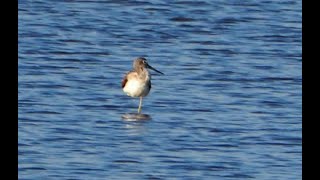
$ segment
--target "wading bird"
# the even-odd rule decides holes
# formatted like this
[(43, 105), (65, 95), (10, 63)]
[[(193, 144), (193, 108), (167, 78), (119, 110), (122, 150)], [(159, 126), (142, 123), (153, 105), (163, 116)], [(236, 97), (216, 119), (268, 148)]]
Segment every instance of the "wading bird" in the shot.
[(150, 66), (145, 58), (141, 57), (138, 58), (133, 61), (133, 70), (128, 72), (124, 77), (122, 81), (122, 86), (123, 90), (128, 96), (135, 97), (140, 97), (140, 101), (138, 109), (138, 112), (140, 115), (142, 106), (142, 101), (143, 97), (147, 96), (151, 88), (151, 76), (148, 70), (149, 69), (151, 69), (163, 75), (163, 73)]

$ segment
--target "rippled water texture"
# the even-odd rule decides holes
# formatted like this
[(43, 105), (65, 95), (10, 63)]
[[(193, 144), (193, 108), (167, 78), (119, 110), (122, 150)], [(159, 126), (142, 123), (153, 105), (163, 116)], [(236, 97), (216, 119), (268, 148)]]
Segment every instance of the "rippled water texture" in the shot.
[[(302, 87), (301, 68), (301, 1), (286, 0), (282, 1), (208, 1), (204, 0), (196, 1), (126, 1), (118, 0), (92, 1), (86, 0), (72, 1), (18, 0), (18, 7), (18, 171), (19, 179), (84, 179), (257, 179), (301, 179), (302, 150), (302, 112), (301, 91)], [(142, 112), (150, 116), (152, 120), (142, 121), (126, 121), (121, 118), (125, 113), (136, 113), (139, 100), (127, 96), (121, 89), (121, 81), (124, 74), (132, 68), (132, 60), (139, 56), (145, 56), (151, 65), (166, 75), (152, 74), (152, 89), (149, 95), (144, 99)]]

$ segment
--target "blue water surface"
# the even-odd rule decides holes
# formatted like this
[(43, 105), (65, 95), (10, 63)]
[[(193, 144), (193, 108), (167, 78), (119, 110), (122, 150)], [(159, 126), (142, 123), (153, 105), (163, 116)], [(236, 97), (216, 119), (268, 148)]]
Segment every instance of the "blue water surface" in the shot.
[[(51, 0), (18, 0), (18, 175), (20, 180), (51, 179), (67, 180), (76, 179), (86, 180), (115, 179), (269, 179), (302, 179), (302, 103), (301, 96), (302, 92), (301, 1), (285, 0), (251, 1), (229, 0), (201, 0), (197, 1), (185, 0), (167, 1), (153, 0), (149, 1), (95, 0)], [(145, 56), (151, 65), (164, 73), (164, 76), (152, 73), (152, 89), (149, 95), (144, 99), (142, 112), (153, 118), (146, 121), (127, 121), (121, 118), (123, 114), (137, 112), (139, 99), (129, 97), (121, 90), (121, 81), (125, 73), (132, 69), (132, 61), (139, 56)]]

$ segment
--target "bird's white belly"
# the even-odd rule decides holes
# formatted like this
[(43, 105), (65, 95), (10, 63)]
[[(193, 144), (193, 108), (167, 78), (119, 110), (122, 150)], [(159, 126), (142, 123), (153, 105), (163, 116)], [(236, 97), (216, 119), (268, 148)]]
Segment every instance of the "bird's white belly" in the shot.
[(147, 95), (148, 95), (149, 91), (150, 91), (149, 87), (147, 83), (141, 83), (140, 81), (134, 80), (129, 80), (126, 84), (123, 90), (128, 96), (134, 97), (138, 97), (142, 96), (143, 97)]

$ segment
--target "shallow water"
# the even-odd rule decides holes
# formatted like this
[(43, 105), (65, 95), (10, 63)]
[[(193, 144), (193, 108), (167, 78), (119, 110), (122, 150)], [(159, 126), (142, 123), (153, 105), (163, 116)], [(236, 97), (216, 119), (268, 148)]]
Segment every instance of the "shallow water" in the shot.
[[(302, 89), (301, 66), (302, 61), (301, 38), (301, 1), (196, 1), (129, 1), (68, 1), (18, 0), (18, 179), (301, 179), (302, 149), (302, 108), (301, 93)], [(150, 115), (151, 121), (126, 121), (121, 118), (125, 113), (135, 113), (140, 100), (131, 98), (122, 93), (121, 81), (124, 74), (132, 68), (132, 60), (139, 56), (145, 56), (151, 65), (166, 75), (152, 74), (152, 89), (149, 95), (144, 99), (142, 113)]]

